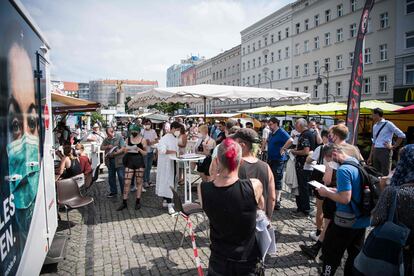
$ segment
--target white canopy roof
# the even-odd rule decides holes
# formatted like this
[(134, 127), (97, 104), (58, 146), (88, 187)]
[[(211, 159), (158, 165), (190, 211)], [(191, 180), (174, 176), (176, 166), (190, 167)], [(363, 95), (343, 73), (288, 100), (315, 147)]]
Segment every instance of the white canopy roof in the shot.
[(278, 100), (289, 99), (301, 99), (303, 100), (309, 98), (309, 94), (301, 92), (273, 89), (250, 87), (203, 84), (198, 85), (163, 88), (153, 88), (150, 90), (137, 94), (127, 105), (131, 108), (136, 108), (162, 102), (200, 103), (204, 100), (210, 100), (214, 99), (223, 101), (226, 100), (240, 100), (244, 101), (252, 99)]

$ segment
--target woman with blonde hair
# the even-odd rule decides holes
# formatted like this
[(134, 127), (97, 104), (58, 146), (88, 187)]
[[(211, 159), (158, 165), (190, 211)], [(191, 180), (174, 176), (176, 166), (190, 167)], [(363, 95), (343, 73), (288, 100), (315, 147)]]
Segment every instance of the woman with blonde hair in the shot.
[(199, 128), (199, 135), (198, 133), (199, 138), (198, 142), (196, 144), (196, 152), (199, 153), (206, 155), (206, 158), (202, 161), (198, 163), (197, 170), (200, 174), (201, 177), (203, 181), (209, 181), (210, 177), (209, 170), (212, 159), (212, 153), (216, 145), (216, 143), (208, 134), (208, 129), (207, 125), (201, 125)]

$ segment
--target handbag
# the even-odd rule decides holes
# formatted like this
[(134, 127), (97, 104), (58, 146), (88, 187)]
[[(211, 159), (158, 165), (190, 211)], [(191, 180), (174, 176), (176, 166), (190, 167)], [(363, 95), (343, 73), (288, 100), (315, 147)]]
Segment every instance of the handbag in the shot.
[(334, 219), (334, 223), (339, 226), (341, 227), (348, 228), (352, 228), (352, 227), (356, 221), (356, 217), (355, 214), (351, 213), (344, 212), (340, 211), (336, 211), (335, 214)]
[(403, 250), (410, 232), (410, 229), (403, 225), (398, 223), (398, 218), (396, 218), (397, 190), (393, 192), (392, 199), (392, 204), (388, 214), (387, 221), (381, 225), (375, 227), (369, 234), (361, 251), (354, 260), (354, 267), (361, 273), (368, 276), (379, 275), (404, 275), (403, 254)]

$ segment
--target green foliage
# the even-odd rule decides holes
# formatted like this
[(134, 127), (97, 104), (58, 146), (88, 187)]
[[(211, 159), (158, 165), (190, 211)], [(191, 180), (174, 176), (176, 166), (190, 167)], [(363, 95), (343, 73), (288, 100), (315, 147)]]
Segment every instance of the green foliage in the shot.
[(147, 107), (151, 109), (153, 108), (163, 112), (167, 114), (171, 114), (172, 115), (176, 110), (185, 108), (186, 106), (186, 104), (182, 103), (170, 103), (161, 102)]
[(98, 112), (92, 112), (91, 115), (91, 121), (92, 125), (96, 123), (100, 124), (101, 126), (106, 127), (106, 123), (104, 118), (103, 115)]

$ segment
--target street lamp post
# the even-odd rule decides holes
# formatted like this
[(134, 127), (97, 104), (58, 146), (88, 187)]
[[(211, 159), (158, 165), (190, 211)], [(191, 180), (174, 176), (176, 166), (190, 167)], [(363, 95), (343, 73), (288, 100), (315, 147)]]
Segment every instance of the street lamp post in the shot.
[[(263, 77), (264, 78), (264, 79), (269, 81), (270, 89), (272, 89), (272, 81), (269, 77), (265, 76), (260, 77), (262, 78), (259, 78), (258, 83), (258, 89), (260, 86), (260, 81)], [(270, 99), (270, 107), (272, 104), (272, 99)]]
[[(318, 69), (318, 76), (316, 80), (316, 84), (319, 86), (322, 82), (322, 78), (325, 78), (326, 80), (326, 103), (328, 103), (329, 99), (329, 71), (326, 65), (322, 66)], [(326, 76), (321, 74), (321, 69), (324, 69), (324, 71), (326, 74)]]
[[(246, 87), (250, 87), (251, 86), (249, 82), (246, 82), (244, 86)], [(252, 107), (252, 99), (249, 99), (250, 110)]]

